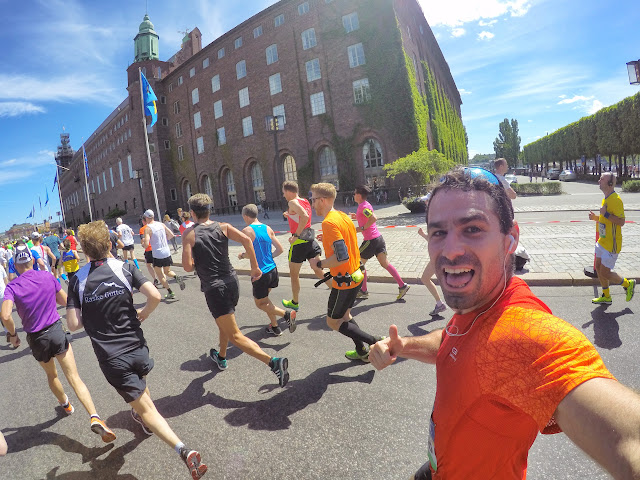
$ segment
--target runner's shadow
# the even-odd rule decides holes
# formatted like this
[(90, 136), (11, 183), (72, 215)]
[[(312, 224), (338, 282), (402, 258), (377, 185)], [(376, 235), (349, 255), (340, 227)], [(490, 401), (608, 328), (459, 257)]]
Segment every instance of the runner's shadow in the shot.
[[(262, 430), (273, 431), (289, 429), (291, 422), (290, 417), (294, 414), (319, 401), (326, 391), (329, 385), (354, 382), (371, 383), (374, 376), (374, 371), (370, 370), (354, 377), (342, 376), (337, 374), (354, 366), (362, 366), (361, 363), (350, 362), (327, 366), (318, 369), (303, 379), (291, 381), (288, 385), (296, 388), (285, 388), (276, 395), (267, 399), (253, 402), (226, 399), (212, 392), (207, 394), (210, 404), (217, 408), (233, 410), (224, 417), (230, 425), (238, 427), (245, 426), (253, 430)], [(271, 390), (279, 387), (272, 385), (261, 387), (261, 391)]]
[(357, 322), (357, 318), (356, 316), (366, 312), (372, 309), (389, 305), (394, 304), (400, 304), (405, 303), (404, 299), (400, 300), (394, 300), (392, 301), (375, 303), (362, 306), (361, 300), (354, 306), (352, 310), (353, 314)]
[(434, 322), (440, 321), (446, 318), (440, 315), (436, 315), (430, 319), (415, 323), (407, 325), (407, 330), (414, 336), (420, 336), (425, 335), (431, 332), (433, 330), (428, 330), (422, 327)]
[(606, 310), (598, 308), (591, 312), (592, 320), (581, 326), (584, 330), (593, 324), (594, 336), (594, 344), (600, 348), (613, 349), (620, 347), (622, 344), (619, 334), (619, 324), (616, 318), (634, 312), (628, 307), (619, 312), (607, 312)]

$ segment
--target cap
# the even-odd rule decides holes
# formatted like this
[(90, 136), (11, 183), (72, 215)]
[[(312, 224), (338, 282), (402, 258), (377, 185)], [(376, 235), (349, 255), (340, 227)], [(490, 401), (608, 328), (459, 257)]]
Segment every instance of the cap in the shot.
[(39, 239), (41, 236), (39, 232), (35, 231), (31, 233), (31, 239)]
[(150, 209), (149, 209), (145, 211), (143, 215), (147, 218), (154, 218), (154, 212)]
[(27, 263), (32, 260), (32, 255), (30, 250), (27, 246), (23, 245), (15, 246), (14, 253), (14, 264), (23, 264)]

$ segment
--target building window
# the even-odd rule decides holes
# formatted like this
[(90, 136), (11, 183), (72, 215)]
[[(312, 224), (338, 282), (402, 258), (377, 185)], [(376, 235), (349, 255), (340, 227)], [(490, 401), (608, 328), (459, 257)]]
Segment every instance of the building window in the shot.
[(253, 34), (254, 38), (257, 38), (263, 34), (263, 32), (262, 25), (259, 26), (255, 28), (254, 27)]
[(264, 183), (262, 169), (258, 163), (254, 163), (251, 169), (251, 174), (252, 184), (254, 195), (254, 201), (256, 204), (260, 204), (264, 197)]
[(214, 118), (217, 119), (223, 116), (223, 113), (222, 100), (217, 100), (219, 101), (214, 102)]
[(106, 193), (107, 189), (106, 172), (106, 171), (103, 172), (103, 178), (104, 190)]
[(192, 195), (192, 190), (189, 182), (187, 181), (185, 181), (185, 192), (187, 203), (188, 201), (188, 200)]
[(332, 182), (337, 179), (338, 172), (337, 161), (335, 153), (330, 147), (324, 147), (320, 152), (319, 158), (320, 176), (322, 180)]
[(202, 67), (203, 69), (207, 68), (209, 66), (209, 62), (210, 62), (208, 57), (204, 59), (203, 58)]
[(236, 64), (236, 71), (237, 79), (240, 79), (245, 77), (247, 73), (246, 70), (246, 64), (245, 60), (242, 60)]
[(278, 61), (278, 57), (277, 44), (273, 44), (266, 48), (265, 53), (266, 51), (266, 59), (267, 65), (273, 64), (274, 63)]
[(320, 79), (321, 77), (321, 72), (320, 67), (319, 60), (318, 58), (306, 62), (306, 69), (308, 83), (309, 82)]
[(358, 12), (354, 12), (349, 14), (342, 17), (343, 25), (347, 34), (351, 32), (359, 29), (359, 21), (357, 13)]
[[(129, 177), (131, 179), (133, 178), (132, 159), (131, 154), (127, 155), (127, 161), (128, 165)], [(93, 181), (92, 184), (93, 186)]]
[(297, 177), (297, 169), (295, 159), (290, 155), (286, 155), (283, 161), (284, 178), (285, 182), (289, 180), (297, 182), (298, 178)]
[(224, 57), (225, 55), (225, 51), (224, 47), (218, 50), (217, 55), (218, 59), (220, 59)]
[(276, 74), (272, 75), (269, 78), (269, 82), (270, 94), (273, 95), (282, 92), (282, 88), (280, 72)]
[(119, 172), (121, 183), (125, 182), (124, 181), (122, 165), (122, 161), (121, 160), (118, 162), (119, 166)]
[[(166, 96), (162, 95), (160, 98), (160, 103), (162, 104), (166, 104)], [(124, 124), (124, 120), (121, 120), (121, 124)]]
[(201, 127), (201, 112), (196, 112), (193, 117), (194, 119), (194, 128), (197, 129)]
[(241, 108), (242, 108), (249, 105), (250, 104), (248, 87), (246, 87), (238, 91), (240, 109)]
[(178, 159), (179, 161), (183, 161), (184, 159), (184, 152), (182, 144), (177, 147)]
[[(163, 117), (162, 120), (162, 125), (164, 126), (168, 126), (169, 122), (169, 119), (167, 117)], [(126, 138), (126, 132), (125, 134), (125, 140)]]
[(243, 43), (242, 38), (241, 36), (234, 40), (234, 48), (237, 49), (241, 47)]
[(172, 92), (173, 88), (173, 83), (169, 84), (169, 92)]
[(202, 180), (202, 184), (204, 192), (207, 195), (211, 198), (213, 198), (213, 194), (211, 182), (210, 178), (208, 175), (204, 175)]
[(303, 31), (301, 35), (302, 41), (303, 51), (313, 47), (317, 44), (315, 32), (315, 28), (310, 28), (310, 29)]
[(353, 68), (362, 65), (366, 63), (362, 42), (348, 47), (348, 51), (349, 61), (350, 67)]
[(183, 76), (179, 76), (178, 78), (177, 85), (182, 85), (183, 83)]
[(284, 103), (273, 107), (273, 115), (274, 117), (281, 116), (283, 117), (282, 122), (283, 125), (287, 124), (286, 123), (286, 119)]
[(195, 105), (199, 102), (199, 92), (198, 88), (196, 88), (192, 90), (192, 104)]
[(226, 128), (222, 127), (217, 129), (217, 144), (218, 146), (225, 145), (226, 143), (226, 136), (225, 129)]
[(179, 122), (175, 124), (176, 137), (179, 138), (183, 135), (182, 134), (181, 123)]
[(179, 114), (180, 112), (180, 105), (179, 101), (175, 101), (173, 106), (174, 114)]
[(242, 119), (243, 136), (245, 137), (249, 136), (253, 134), (252, 120), (251, 116), (249, 116)]
[(164, 140), (164, 148), (167, 150), (171, 149), (170, 148), (170, 140)]
[(204, 153), (204, 140), (202, 136), (196, 139), (197, 147), (197, 153), (200, 154)]
[(110, 176), (111, 188), (114, 188), (114, 183), (113, 170), (111, 166), (110, 169)]
[(229, 205), (232, 206), (238, 205), (237, 204), (236, 190), (232, 171), (228, 169), (225, 176), (225, 180)]
[(177, 201), (177, 192), (175, 188), (171, 188), (170, 191), (170, 197), (172, 201)]
[(196, 70), (196, 68), (195, 67), (191, 67), (189, 73), (190, 78), (194, 76), (195, 76)]
[(274, 18), (274, 23), (275, 27), (278, 27), (284, 24), (284, 14), (280, 14)]
[(298, 11), (299, 15), (303, 15), (309, 12), (309, 3), (307, 2), (303, 2), (302, 4), (298, 5)]
[(317, 115), (326, 113), (325, 105), (324, 96), (323, 92), (319, 92), (311, 95), (310, 98), (312, 117)]
[(364, 78), (353, 82), (354, 104), (361, 104), (369, 102), (371, 98), (368, 78)]
[(211, 82), (212, 88), (212, 92), (216, 92), (216, 91), (220, 90), (221, 86), (220, 85), (220, 78), (219, 74), (216, 74), (216, 75), (212, 77)]
[(366, 169), (382, 167), (384, 164), (381, 145), (377, 140), (373, 139), (369, 139), (365, 141), (362, 151), (363, 153), (364, 168)]

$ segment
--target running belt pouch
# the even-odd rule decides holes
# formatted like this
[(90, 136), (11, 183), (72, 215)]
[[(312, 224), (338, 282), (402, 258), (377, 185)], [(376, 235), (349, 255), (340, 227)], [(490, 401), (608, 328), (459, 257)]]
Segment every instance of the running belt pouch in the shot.
[(308, 241), (312, 241), (315, 237), (315, 233), (314, 229), (310, 228), (305, 228), (298, 237), (301, 240)]

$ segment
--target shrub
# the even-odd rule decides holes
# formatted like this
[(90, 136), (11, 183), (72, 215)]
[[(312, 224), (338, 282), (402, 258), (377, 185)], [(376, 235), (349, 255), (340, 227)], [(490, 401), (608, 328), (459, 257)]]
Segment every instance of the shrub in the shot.
[(563, 193), (561, 182), (541, 182), (539, 183), (535, 183), (511, 184), (511, 186), (518, 195), (528, 196), (526, 195), (541, 195), (545, 196), (550, 195), (559, 195)]
[(426, 212), (426, 203), (420, 200), (420, 197), (405, 197), (402, 201), (402, 203), (407, 209), (413, 213), (422, 213)]
[(640, 192), (640, 180), (629, 180), (622, 183), (622, 191), (625, 192)]
[(105, 219), (113, 219), (119, 217), (128, 213), (124, 210), (117, 208), (119, 209), (114, 209), (105, 214)]

